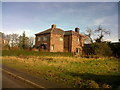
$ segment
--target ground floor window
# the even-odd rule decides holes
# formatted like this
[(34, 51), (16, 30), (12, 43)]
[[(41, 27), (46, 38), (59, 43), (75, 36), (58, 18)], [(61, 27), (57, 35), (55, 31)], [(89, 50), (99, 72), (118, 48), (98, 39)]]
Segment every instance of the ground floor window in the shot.
[(76, 53), (80, 53), (80, 48), (76, 48)]
[(54, 50), (54, 45), (52, 45), (51, 50)]

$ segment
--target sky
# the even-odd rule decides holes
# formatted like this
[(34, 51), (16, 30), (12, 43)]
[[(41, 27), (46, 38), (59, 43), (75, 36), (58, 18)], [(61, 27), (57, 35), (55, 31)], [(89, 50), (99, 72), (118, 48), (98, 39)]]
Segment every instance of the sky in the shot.
[(15, 33), (22, 34), (24, 30), (28, 36), (35, 36), (34, 34), (45, 30), (52, 27), (51, 26), (52, 24), (56, 24), (58, 28), (60, 28), (66, 31), (69, 30), (74, 30), (74, 28), (79, 27), (80, 29), (80, 33), (85, 33), (85, 32), (87, 28), (88, 27), (94, 30), (95, 29), (96, 29), (98, 25), (100, 25), (111, 32), (111, 34), (110, 36), (106, 36), (105, 39), (106, 40), (115, 42), (118, 41), (118, 3), (116, 2), (2, 2), (2, 32), (7, 33), (5, 34)]

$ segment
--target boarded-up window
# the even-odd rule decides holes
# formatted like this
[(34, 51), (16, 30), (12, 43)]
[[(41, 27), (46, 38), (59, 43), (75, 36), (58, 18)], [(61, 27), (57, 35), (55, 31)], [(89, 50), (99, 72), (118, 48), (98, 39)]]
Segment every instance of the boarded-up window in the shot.
[(52, 45), (51, 50), (54, 50), (54, 45)]
[(45, 36), (44, 38), (43, 36), (43, 41), (47, 41), (47, 36)]
[(41, 41), (41, 37), (38, 37), (38, 41)]

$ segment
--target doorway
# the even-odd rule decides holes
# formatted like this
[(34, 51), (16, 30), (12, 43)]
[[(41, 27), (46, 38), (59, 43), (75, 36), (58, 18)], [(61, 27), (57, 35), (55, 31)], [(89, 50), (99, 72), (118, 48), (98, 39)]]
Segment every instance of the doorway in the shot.
[(43, 51), (47, 49), (46, 45), (45, 44), (41, 44), (40, 46), (40, 50)]

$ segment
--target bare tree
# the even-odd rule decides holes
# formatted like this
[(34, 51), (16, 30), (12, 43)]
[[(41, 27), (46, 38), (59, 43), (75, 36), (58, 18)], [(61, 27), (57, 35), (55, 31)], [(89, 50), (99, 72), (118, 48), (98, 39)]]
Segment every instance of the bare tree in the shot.
[(34, 39), (34, 37), (28, 37), (28, 45), (30, 48), (33, 47)]
[(14, 34), (14, 33), (10, 35), (10, 45), (11, 47), (15, 47), (18, 46), (18, 42), (19, 36), (18, 34)]
[(86, 41), (92, 43), (93, 43), (94, 39), (93, 40), (92, 35), (94, 35), (94, 33), (92, 29), (91, 28), (87, 28), (85, 36), (86, 35), (87, 36)]
[(8, 45), (9, 43), (11, 38), (11, 34), (7, 34), (7, 36), (6, 34), (4, 39), (8, 41)]
[[(19, 34), (14, 34), (16, 33), (10, 34), (5, 35), (4, 33), (0, 32), (0, 36), (1, 40), (4, 39), (5, 43), (3, 46), (5, 49), (7, 48), (11, 49), (10, 48), (14, 49), (12, 48), (18, 49), (18, 47), (22, 49), (27, 49), (32, 47), (34, 42), (34, 37), (27, 37), (25, 33), (25, 31), (22, 33), (24, 34), (19, 36)], [(0, 45), (2, 46), (2, 40)]]
[(93, 54), (103, 56), (110, 56), (112, 53), (111, 49), (108, 44), (109, 43), (103, 42), (103, 38), (107, 35), (110, 35), (110, 31), (103, 28), (99, 25), (96, 30), (93, 30), (89, 28), (86, 30), (87, 34), (86, 35), (90, 41), (92, 43), (88, 46), (90, 47), (86, 46), (84, 49), (85, 53), (88, 54)]
[[(85, 36), (86, 35), (88, 38), (86, 40), (91, 43), (93, 44), (95, 40), (95, 42), (100, 42), (98, 43), (102, 42), (103, 38), (107, 35), (110, 35), (110, 31), (105, 29), (100, 25), (99, 25), (96, 30), (92, 30), (91, 28), (87, 28)], [(95, 38), (93, 38), (93, 36), (98, 36)]]
[(99, 25), (97, 29), (96, 28), (95, 32), (97, 35), (98, 36), (95, 40), (95, 41), (100, 43), (101, 42), (102, 42), (103, 37), (106, 35), (110, 35), (110, 31), (107, 30), (101, 27), (103, 26)]

